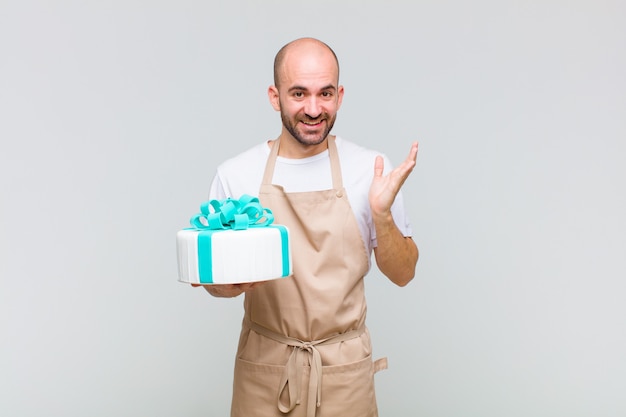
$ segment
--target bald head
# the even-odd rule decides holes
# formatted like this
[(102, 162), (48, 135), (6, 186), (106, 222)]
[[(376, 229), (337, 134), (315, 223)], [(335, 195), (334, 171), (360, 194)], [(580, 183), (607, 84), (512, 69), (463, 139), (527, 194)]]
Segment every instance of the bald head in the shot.
[(278, 88), (281, 81), (284, 70), (284, 67), (289, 58), (296, 58), (304, 56), (315, 56), (322, 57), (329, 54), (331, 55), (336, 65), (337, 77), (337, 81), (338, 83), (339, 71), (339, 65), (337, 57), (333, 50), (328, 45), (323, 42), (313, 38), (300, 38), (289, 43), (282, 47), (277, 54), (274, 61), (274, 85)]

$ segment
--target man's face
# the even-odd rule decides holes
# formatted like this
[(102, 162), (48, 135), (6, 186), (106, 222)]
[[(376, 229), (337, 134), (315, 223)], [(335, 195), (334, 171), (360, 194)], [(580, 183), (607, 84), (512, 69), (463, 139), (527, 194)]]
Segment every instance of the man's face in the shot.
[(317, 145), (323, 142), (333, 127), (343, 95), (343, 87), (338, 86), (338, 70), (333, 56), (329, 53), (294, 53), (286, 59), (281, 72), (280, 82), (277, 93), (277, 105), (280, 111), (283, 125), (293, 138), (303, 145)]

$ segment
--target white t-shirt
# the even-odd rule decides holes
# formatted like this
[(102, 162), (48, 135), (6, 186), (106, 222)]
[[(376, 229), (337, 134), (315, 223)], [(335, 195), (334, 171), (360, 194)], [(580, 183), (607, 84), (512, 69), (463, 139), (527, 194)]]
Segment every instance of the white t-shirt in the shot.
[[(349, 201), (356, 218), (368, 254), (377, 245), (376, 236), (368, 199), (369, 188), (374, 174), (375, 157), (380, 154), (384, 159), (384, 175), (392, 169), (391, 163), (386, 156), (375, 151), (367, 149), (336, 136), (336, 142), (341, 168), (343, 183)], [(239, 198), (243, 194), (258, 196), (261, 183), (270, 149), (266, 141), (224, 162), (218, 167), (209, 192), (209, 199)], [(332, 188), (332, 181), (329, 155), (327, 150), (314, 156), (300, 159), (290, 159), (278, 156), (272, 183), (282, 186), (287, 193), (327, 190)], [(412, 236), (412, 231), (409, 220), (404, 208), (402, 192), (397, 195), (391, 210), (394, 221), (404, 236)]]

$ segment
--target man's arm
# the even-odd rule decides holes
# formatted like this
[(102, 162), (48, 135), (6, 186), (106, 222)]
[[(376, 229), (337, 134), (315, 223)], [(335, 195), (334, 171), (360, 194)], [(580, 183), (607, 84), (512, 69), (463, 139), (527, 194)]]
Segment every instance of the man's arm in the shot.
[(383, 176), (384, 165), (383, 158), (379, 156), (375, 160), (374, 175), (369, 194), (369, 200), (376, 232), (377, 246), (374, 250), (375, 257), (377, 265), (381, 272), (397, 285), (405, 286), (414, 278), (415, 268), (419, 255), (418, 249), (412, 238), (403, 236), (394, 222), (391, 212), (391, 207), (395, 198), (406, 179), (413, 169), (416, 163), (418, 145), (416, 141), (412, 145), (408, 158), (387, 175)]

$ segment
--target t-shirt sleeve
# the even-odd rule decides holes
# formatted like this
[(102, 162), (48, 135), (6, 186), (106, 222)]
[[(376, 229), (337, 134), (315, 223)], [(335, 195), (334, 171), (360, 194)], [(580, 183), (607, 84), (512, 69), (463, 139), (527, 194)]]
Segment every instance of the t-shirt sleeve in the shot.
[(227, 194), (224, 186), (222, 182), (218, 170), (215, 174), (212, 181), (209, 192), (209, 200), (215, 199), (218, 200), (223, 200), (227, 198)]

